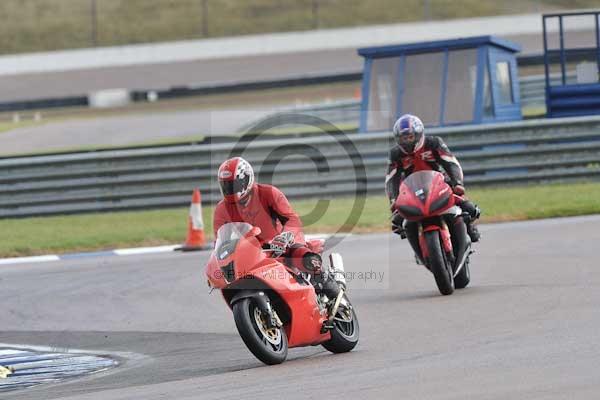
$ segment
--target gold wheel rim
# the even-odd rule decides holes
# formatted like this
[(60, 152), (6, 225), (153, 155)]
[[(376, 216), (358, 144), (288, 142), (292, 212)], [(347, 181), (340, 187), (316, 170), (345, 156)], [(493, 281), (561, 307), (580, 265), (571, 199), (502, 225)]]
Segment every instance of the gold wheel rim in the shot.
[(273, 345), (278, 346), (281, 342), (281, 330), (275, 327), (271, 328), (267, 327), (266, 318), (262, 312), (259, 308), (254, 308), (254, 318), (257, 326), (259, 330), (263, 336), (267, 341)]

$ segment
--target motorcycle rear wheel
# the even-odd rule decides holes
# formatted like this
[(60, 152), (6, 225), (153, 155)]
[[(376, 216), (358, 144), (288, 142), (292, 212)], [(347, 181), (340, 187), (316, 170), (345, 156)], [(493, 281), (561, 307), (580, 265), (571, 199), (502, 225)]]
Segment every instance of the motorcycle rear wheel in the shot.
[(451, 295), (454, 291), (454, 282), (452, 270), (447, 261), (441, 246), (439, 232), (434, 230), (435, 231), (429, 231), (424, 233), (429, 255), (428, 260), (429, 267), (434, 276), (438, 289), (442, 295)]
[(266, 324), (266, 317), (252, 298), (244, 298), (234, 304), (233, 309), (234, 319), (239, 333), (242, 339), (250, 351), (261, 361), (266, 364), (271, 365), (279, 364), (286, 360), (288, 349), (288, 345), (286, 333), (282, 327), (278, 328), (269, 328)]
[(337, 312), (334, 318), (333, 323), (334, 328), (330, 331), (331, 335), (331, 339), (321, 345), (327, 350), (333, 353), (343, 353), (351, 351), (358, 344), (359, 336), (359, 325), (356, 313), (354, 308), (350, 308), (340, 307)]

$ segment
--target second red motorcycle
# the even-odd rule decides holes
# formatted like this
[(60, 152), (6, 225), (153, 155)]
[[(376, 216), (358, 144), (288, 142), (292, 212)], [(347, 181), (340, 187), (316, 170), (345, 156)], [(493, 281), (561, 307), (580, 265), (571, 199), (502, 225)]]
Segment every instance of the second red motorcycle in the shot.
[(464, 219), (468, 218), (468, 214), (462, 212), (459, 206), (461, 197), (454, 194), (451, 187), (446, 183), (444, 174), (434, 171), (419, 171), (410, 175), (401, 183), (399, 194), (393, 208), (406, 220), (406, 224), (416, 224), (416, 229), (406, 229), (409, 240), (413, 245), (418, 261), (433, 273), (439, 291), (444, 295), (452, 294), (455, 288), (462, 289), (470, 283), (470, 273), (469, 266), (471, 251), (471, 242), (468, 236)]

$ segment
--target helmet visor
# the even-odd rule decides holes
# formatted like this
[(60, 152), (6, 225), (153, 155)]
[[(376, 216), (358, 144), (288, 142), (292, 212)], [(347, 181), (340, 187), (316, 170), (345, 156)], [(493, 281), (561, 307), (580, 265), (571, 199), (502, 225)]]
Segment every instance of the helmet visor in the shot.
[(417, 134), (410, 132), (405, 132), (398, 136), (397, 139), (398, 144), (403, 148), (405, 152), (410, 153), (414, 151), (415, 146), (418, 139)]
[(413, 133), (404, 133), (398, 136), (398, 143), (401, 145), (413, 145), (416, 141), (416, 135)]
[(219, 180), (220, 184), (223, 195), (230, 196), (236, 194), (240, 194), (244, 192), (247, 188), (249, 183), (249, 177), (247, 176), (243, 179), (238, 179), (223, 181), (225, 180)]

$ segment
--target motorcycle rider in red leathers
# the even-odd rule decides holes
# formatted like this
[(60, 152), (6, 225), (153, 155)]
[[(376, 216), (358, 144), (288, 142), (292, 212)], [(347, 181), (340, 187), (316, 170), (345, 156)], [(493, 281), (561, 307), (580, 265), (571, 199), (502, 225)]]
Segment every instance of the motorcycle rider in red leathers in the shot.
[[(425, 136), (424, 126), (420, 119), (413, 115), (407, 114), (400, 117), (393, 126), (393, 133), (396, 144), (390, 151), (388, 168), (386, 178), (386, 192), (392, 206), (398, 196), (401, 181), (414, 172), (424, 170), (432, 170), (445, 173), (447, 179), (455, 194), (464, 196), (463, 175), (462, 169), (457, 159), (452, 154), (447, 146), (440, 137), (432, 136)], [(417, 255), (421, 253), (416, 232), (418, 226), (414, 223), (404, 223), (404, 219), (398, 214), (394, 212), (392, 219), (392, 231), (398, 234), (403, 238), (407, 237), (407, 231), (412, 231), (408, 236), (411, 246)], [(481, 237), (474, 222), (480, 215), (480, 210), (475, 204), (463, 197), (463, 201), (458, 204), (470, 217), (466, 227), (466, 231), (472, 242), (477, 242)], [(457, 218), (454, 225), (462, 224), (462, 218)]]
[(320, 254), (313, 252), (306, 245), (300, 218), (294, 211), (284, 194), (278, 189), (271, 185), (255, 183), (253, 169), (247, 161), (240, 157), (234, 157), (222, 163), (218, 171), (218, 180), (223, 197), (214, 210), (213, 225), (215, 237), (219, 228), (223, 225), (230, 222), (246, 222), (261, 229), (261, 233), (257, 238), (264, 245), (286, 257), (290, 264), (301, 271), (311, 274), (316, 291), (324, 293), (329, 299), (335, 299), (340, 291), (338, 283), (322, 274), (322, 260)]

